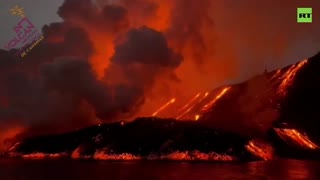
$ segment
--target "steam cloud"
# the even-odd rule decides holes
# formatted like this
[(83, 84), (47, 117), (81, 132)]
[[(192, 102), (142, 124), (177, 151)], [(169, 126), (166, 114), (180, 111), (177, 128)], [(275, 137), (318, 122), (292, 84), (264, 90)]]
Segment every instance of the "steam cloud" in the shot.
[[(15, 58), (11, 54), (15, 52), (0, 51), (1, 84), (0, 91), (0, 122), (17, 122), (38, 131), (42, 129), (47, 133), (51, 131), (58, 132), (86, 126), (90, 124), (115, 120), (132, 115), (144, 101), (144, 95), (153, 85), (158, 77), (164, 74), (174, 74), (174, 70), (180, 65), (183, 59), (181, 55), (174, 52), (169, 46), (165, 36), (161, 32), (146, 26), (129, 29), (129, 24), (127, 10), (123, 7), (115, 5), (105, 5), (101, 11), (88, 0), (66, 0), (63, 5), (59, 8), (58, 13), (65, 21), (46, 25), (43, 29), (45, 40), (31, 51), (23, 60)], [(118, 37), (116, 41), (103, 42), (106, 44), (110, 43), (114, 44), (114, 52), (111, 58), (102, 60), (110, 63), (103, 78), (99, 79), (91, 63), (91, 58), (95, 55), (96, 50), (90, 35), (93, 29), (98, 32), (110, 33)], [(118, 73), (122, 73), (126, 81), (116, 81)], [(120, 29), (124, 31), (117, 34)]]

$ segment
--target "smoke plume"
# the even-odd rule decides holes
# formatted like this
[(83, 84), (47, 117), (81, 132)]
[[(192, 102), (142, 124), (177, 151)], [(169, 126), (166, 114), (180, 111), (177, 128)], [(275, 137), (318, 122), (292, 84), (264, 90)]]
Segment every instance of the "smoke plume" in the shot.
[[(23, 60), (13, 56), (15, 49), (11, 52), (1, 51), (1, 74), (0, 81), (2, 85), (0, 89), (0, 122), (7, 122), (9, 118), (17, 121), (26, 128), (31, 128), (33, 132), (41, 133), (60, 132), (98, 123), (132, 117), (144, 102), (146, 93), (151, 90), (157, 79), (163, 77), (168, 81), (178, 82), (174, 71), (182, 63), (183, 57), (170, 48), (164, 33), (147, 26), (135, 27), (129, 27), (127, 9), (113, 4), (107, 5), (100, 9), (88, 0), (66, 0), (63, 5), (59, 8), (58, 13), (65, 21), (46, 25), (43, 29), (45, 40), (34, 48)], [(110, 52), (104, 53), (108, 46), (114, 49)], [(102, 69), (97, 65), (107, 65)]]

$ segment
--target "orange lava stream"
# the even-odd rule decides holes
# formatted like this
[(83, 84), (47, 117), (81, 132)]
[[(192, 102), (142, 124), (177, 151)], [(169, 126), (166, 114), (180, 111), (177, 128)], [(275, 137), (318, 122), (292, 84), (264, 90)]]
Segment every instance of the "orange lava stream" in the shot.
[[(213, 104), (221, 98), (231, 87), (225, 87), (216, 95), (214, 99), (201, 108), (202, 104), (208, 101), (210, 99), (207, 99), (210, 93), (208, 92), (203, 93), (199, 93), (194, 96), (183, 106), (177, 111), (177, 115), (171, 115), (170, 117), (177, 119), (177, 120), (188, 119), (188, 120), (193, 119), (197, 122), (201, 117), (201, 113), (208, 110), (209, 108), (213, 106)], [(160, 112), (166, 109), (170, 104), (174, 103), (176, 99), (172, 99), (152, 114), (152, 116), (158, 116)]]
[(202, 102), (209, 94), (209, 92), (206, 92), (202, 98), (198, 101), (198, 103)]
[(278, 78), (281, 74), (281, 69), (277, 70), (275, 74), (270, 78), (269, 82), (273, 80), (274, 79)]
[[(202, 98), (197, 102), (200, 103), (209, 95), (209, 92), (206, 92)], [(201, 116), (199, 114), (195, 114), (194, 116), (194, 120), (197, 121), (199, 120)]]
[(222, 89), (220, 93), (210, 102), (207, 104), (202, 108), (202, 112), (209, 110), (209, 108), (211, 108), (224, 94), (225, 96), (225, 93), (232, 87), (227, 87), (223, 89)]
[[(192, 104), (190, 104), (190, 107), (185, 111), (183, 113), (176, 117), (176, 119), (183, 119), (181, 118), (185, 117), (185, 115), (191, 111), (195, 106), (201, 102), (202, 102), (203, 99), (207, 97), (209, 93), (207, 92), (206, 92), (203, 97), (196, 102), (195, 101), (197, 98), (194, 100)], [(199, 118), (199, 117), (197, 118), (196, 116), (198, 115), (194, 115), (196, 120), (200, 119)], [(199, 97), (198, 95), (197, 97)], [(200, 96), (200, 93), (199, 94)]]
[(300, 133), (298, 130), (294, 129), (285, 129), (275, 128), (276, 133), (283, 139), (286, 141), (290, 140), (299, 145), (305, 148), (310, 149), (319, 149), (319, 146), (318, 146), (310, 140), (308, 136)]
[(176, 119), (181, 120), (187, 113), (191, 111), (191, 110), (194, 106), (195, 104), (189, 108), (184, 112), (180, 115), (176, 117)]
[(161, 107), (156, 111), (151, 115), (154, 116), (155, 116), (165, 109), (170, 105), (174, 103), (176, 100), (174, 97), (173, 99), (172, 99)]
[(278, 94), (283, 96), (286, 95), (287, 90), (288, 88), (292, 83), (296, 74), (300, 68), (302, 68), (307, 62), (307, 60), (304, 60), (300, 62), (296, 65), (293, 65), (285, 72), (281, 78), (281, 83), (278, 89)]
[(193, 97), (187, 104), (178, 110), (178, 112), (181, 112), (186, 109), (191, 105), (192, 105), (193, 102), (199, 97), (200, 97), (201, 93), (199, 93)]
[(196, 116), (195, 114), (195, 121), (198, 121), (200, 117), (201, 116), (197, 114)]
[(253, 154), (258, 157), (262, 158), (264, 160), (268, 160), (272, 159), (272, 154), (271, 150), (265, 149), (264, 149), (257, 144), (256, 142), (252, 141), (250, 141), (248, 145), (245, 146), (246, 149)]
[(179, 112), (180, 112), (185, 109), (188, 108), (188, 109), (184, 111), (177, 116), (176, 119), (182, 119), (187, 113), (191, 111), (196, 104), (200, 102), (203, 98), (202, 98), (196, 102), (196, 100), (200, 97), (201, 93), (198, 93), (195, 97), (190, 100), (185, 106), (183, 106)]

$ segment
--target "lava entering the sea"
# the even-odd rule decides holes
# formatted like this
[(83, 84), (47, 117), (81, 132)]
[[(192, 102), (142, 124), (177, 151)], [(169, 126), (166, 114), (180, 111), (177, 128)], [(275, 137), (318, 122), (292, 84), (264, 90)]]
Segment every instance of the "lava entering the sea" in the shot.
[(253, 140), (249, 141), (248, 145), (245, 146), (247, 150), (253, 154), (255, 156), (260, 158), (264, 160), (271, 160), (273, 157), (273, 150), (272, 146), (264, 143), (260, 143)]
[(306, 134), (300, 132), (296, 129), (289, 129), (285, 128), (281, 129), (282, 128), (274, 128), (277, 134), (284, 140), (289, 143), (292, 143), (299, 146), (303, 148), (315, 150), (319, 149), (319, 146), (312, 142)]

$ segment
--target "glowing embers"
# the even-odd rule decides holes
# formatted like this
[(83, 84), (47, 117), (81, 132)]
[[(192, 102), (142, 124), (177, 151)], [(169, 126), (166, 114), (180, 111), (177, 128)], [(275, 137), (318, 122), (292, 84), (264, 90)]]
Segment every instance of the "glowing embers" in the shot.
[(198, 121), (200, 117), (201, 116), (197, 114), (196, 116), (195, 114), (195, 119), (193, 120)]
[[(110, 153), (103, 149), (97, 151), (92, 155), (83, 155), (79, 154), (75, 156), (73, 153), (69, 155), (67, 153), (59, 153), (51, 154), (36, 152), (37, 153), (25, 154), (11, 153), (9, 157), (16, 157), (26, 159), (40, 160), (45, 159), (63, 159), (70, 158), (69, 156), (73, 159), (81, 159), (86, 160), (91, 159), (95, 160), (116, 161), (128, 161), (151, 160), (159, 160), (182, 161), (237, 161), (238, 159), (234, 156), (212, 152), (206, 153), (195, 150), (196, 151), (175, 151), (167, 154), (161, 155), (156, 155), (152, 154), (144, 156), (136, 155), (129, 153)], [(79, 150), (74, 150), (77, 151)]]
[(196, 150), (194, 151), (183, 151), (185, 152), (176, 151), (166, 155), (163, 155), (159, 157), (154, 157), (153, 161), (154, 160), (163, 160), (182, 161), (236, 161), (237, 159), (238, 158), (229, 155), (216, 153), (215, 152), (205, 153)]
[(272, 146), (269, 145), (264, 143), (259, 143), (253, 140), (251, 140), (245, 147), (249, 152), (255, 156), (260, 158), (264, 160), (268, 160), (272, 159), (273, 155), (273, 150)]
[(142, 157), (134, 155), (130, 153), (113, 154), (106, 153), (106, 152), (102, 150), (98, 150), (98, 152), (97, 150), (93, 156), (93, 159), (100, 160), (109, 160), (126, 161), (141, 160), (142, 158)]
[(291, 85), (294, 79), (297, 72), (308, 62), (307, 60), (303, 60), (297, 64), (292, 65), (280, 78), (281, 82), (278, 89), (277, 93), (282, 96), (285, 96), (287, 92), (288, 87)]
[(289, 143), (289, 142), (299, 146), (306, 149), (311, 149), (316, 150), (314, 149), (319, 149), (319, 146), (312, 142), (309, 138), (305, 133), (303, 134), (298, 131), (299, 130), (293, 129), (286, 129), (274, 128), (274, 129), (278, 136), (284, 140), (285, 141)]
[(206, 153), (201, 152), (196, 150), (194, 151), (182, 151), (184, 152), (176, 151), (168, 154), (162, 155), (154, 155), (140, 156), (134, 155), (130, 153), (122, 153), (118, 154), (108, 153), (103, 150), (97, 150), (93, 156), (93, 159), (98, 160), (106, 160), (127, 161), (148, 160), (160, 160), (181, 161), (236, 161), (237, 159), (236, 157), (225, 154), (219, 154), (214, 152)]
[(13, 152), (9, 152), (11, 153), (8, 153), (8, 157), (12, 158), (16, 158), (29, 159), (35, 160), (52, 159), (68, 158), (68, 154), (66, 153), (55, 153), (51, 154), (47, 153), (37, 152), (26, 154), (17, 153)]
[(159, 113), (167, 108), (168, 108), (168, 106), (172, 104), (177, 100), (174, 98), (172, 99), (161, 107), (151, 115), (153, 116), (157, 116)]
[(28, 154), (22, 155), (22, 158), (27, 159), (53, 159), (62, 158), (67, 156), (66, 153), (59, 153), (53, 154), (37, 153), (31, 153), (33, 154)]

